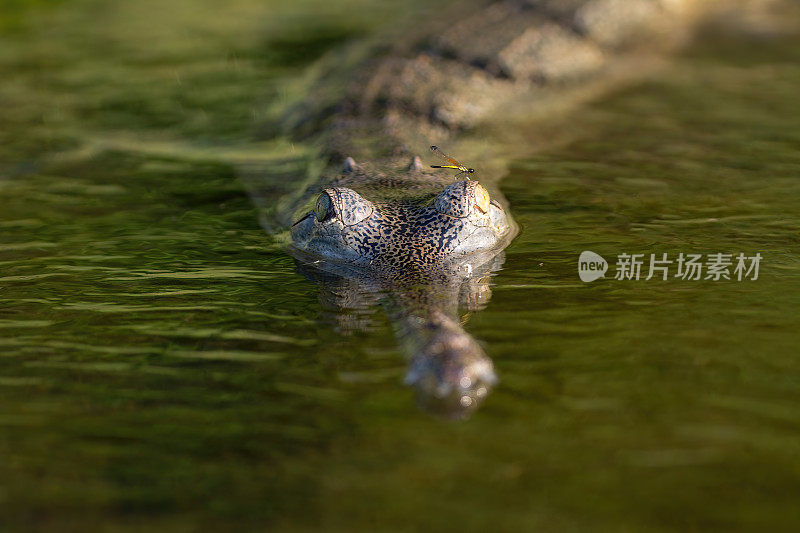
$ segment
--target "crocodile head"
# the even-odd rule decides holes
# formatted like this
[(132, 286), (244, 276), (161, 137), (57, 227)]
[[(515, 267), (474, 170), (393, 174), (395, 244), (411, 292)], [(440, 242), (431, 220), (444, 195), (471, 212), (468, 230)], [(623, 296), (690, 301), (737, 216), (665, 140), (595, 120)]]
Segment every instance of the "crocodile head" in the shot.
[[(408, 168), (387, 174), (359, 167), (349, 158), (343, 173), (322, 189), (300, 214), (292, 227), (292, 252), (303, 264), (302, 272), (320, 284), (322, 302), (328, 307), (334, 307), (341, 324), (364, 324), (364, 310), (379, 304), (386, 310), (410, 362), (405, 382), (417, 390), (419, 404), (432, 413), (450, 418), (462, 418), (479, 406), (496, 380), (492, 363), (480, 344), (463, 329), (459, 310), (474, 311), (484, 306), (491, 292), (488, 288), (489, 275), (502, 264), (502, 252), (516, 232), (516, 226), (504, 208), (499, 192), (494, 199), (479, 181), (458, 180), (426, 171), (417, 157)], [(308, 269), (323, 270), (324, 276)]]
[(345, 172), (335, 184), (322, 190), (316, 199), (315, 207), (303, 214), (291, 229), (294, 251), (307, 257), (348, 265), (395, 276), (424, 272), (439, 273), (460, 265), (474, 265), (487, 259), (505, 246), (514, 234), (515, 226), (503, 208), (477, 180), (442, 181), (442, 177), (423, 172), (420, 161), (416, 157), (408, 170), (388, 177), (384, 175), (369, 175), (349, 160), (345, 166)]

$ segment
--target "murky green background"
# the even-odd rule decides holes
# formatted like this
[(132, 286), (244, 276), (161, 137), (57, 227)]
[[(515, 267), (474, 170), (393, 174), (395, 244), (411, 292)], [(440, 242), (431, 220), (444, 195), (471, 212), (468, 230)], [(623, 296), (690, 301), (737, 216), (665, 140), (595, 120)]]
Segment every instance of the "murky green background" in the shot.
[[(254, 529), (515, 530), (793, 529), (800, 524), (800, 214), (800, 40), (717, 37), (694, 47), (660, 76), (603, 99), (548, 128), (569, 141), (512, 163), (502, 185), (522, 230), (496, 279), (489, 308), (472, 316), (466, 328), (486, 344), (502, 382), (468, 422), (444, 422), (418, 411), (411, 391), (400, 384), (406, 368), (385, 318), (377, 312), (372, 332), (341, 336), (319, 305), (315, 286), (296, 273), (294, 263), (262, 229), (237, 177), (243, 169), (283, 168), (287, 177), (303, 166), (308, 148), (268, 136), (278, 110), (304, 94), (307, 67), (330, 47), (383, 30), (412, 8), (349, 1), (346, 16), (329, 2), (115, 2), (0, 3), (0, 530)], [(600, 281), (587, 286), (577, 279), (576, 257), (587, 248), (613, 259), (618, 253), (760, 253), (764, 257), (758, 281)]]

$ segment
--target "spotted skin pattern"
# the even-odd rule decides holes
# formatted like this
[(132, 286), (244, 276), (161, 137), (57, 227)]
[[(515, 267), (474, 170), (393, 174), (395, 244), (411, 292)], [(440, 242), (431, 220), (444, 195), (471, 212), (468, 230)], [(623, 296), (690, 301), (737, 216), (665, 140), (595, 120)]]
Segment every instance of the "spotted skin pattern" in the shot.
[(330, 211), (323, 221), (312, 211), (302, 215), (292, 228), (293, 248), (324, 261), (342, 262), (365, 269), (371, 275), (378, 275), (386, 281), (398, 282), (401, 277), (413, 276), (420, 278), (450, 276), (453, 268), (475, 256), (490, 254), (503, 248), (514, 234), (515, 226), (499, 203), (493, 201), (481, 210), (480, 201), (484, 194), (487, 203), (489, 196), (478, 181), (444, 179), (421, 171), (412, 163), (408, 170), (392, 176), (369, 172), (358, 167), (340, 175), (319, 193), (329, 198)]

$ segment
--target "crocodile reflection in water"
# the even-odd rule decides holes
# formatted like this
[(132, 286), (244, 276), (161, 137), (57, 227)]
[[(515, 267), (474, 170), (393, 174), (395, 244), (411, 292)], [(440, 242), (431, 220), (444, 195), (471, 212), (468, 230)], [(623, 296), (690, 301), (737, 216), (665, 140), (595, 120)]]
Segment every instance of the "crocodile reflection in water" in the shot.
[[(301, 209), (292, 229), (291, 253), (300, 261), (300, 271), (319, 284), (323, 303), (336, 310), (338, 318), (354, 322), (342, 329), (363, 329), (364, 311), (380, 305), (386, 310), (410, 363), (405, 382), (417, 390), (419, 402), (428, 410), (449, 417), (462, 417), (476, 408), (497, 380), (492, 363), (478, 342), (463, 329), (458, 310), (479, 311), (490, 298), (489, 275), (503, 264), (502, 252), (516, 233), (516, 226), (496, 194), (494, 199), (478, 181), (458, 181), (426, 171), (417, 157), (402, 171), (384, 173), (372, 167), (362, 168), (349, 158), (342, 173), (316, 196), (313, 209)], [(389, 167), (399, 163), (395, 160), (386, 162)]]

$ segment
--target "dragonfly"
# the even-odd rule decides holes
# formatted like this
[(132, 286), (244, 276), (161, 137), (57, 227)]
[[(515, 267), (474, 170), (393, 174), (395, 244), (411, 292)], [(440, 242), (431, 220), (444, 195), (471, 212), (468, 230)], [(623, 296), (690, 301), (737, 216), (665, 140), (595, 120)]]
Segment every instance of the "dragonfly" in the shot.
[(447, 165), (431, 165), (431, 168), (441, 168), (458, 170), (459, 172), (453, 178), (458, 178), (463, 174), (469, 181), (469, 174), (476, 172), (473, 168), (469, 168), (458, 161), (450, 157), (433, 144), (430, 148), (432, 152), (436, 153), (448, 163)]

